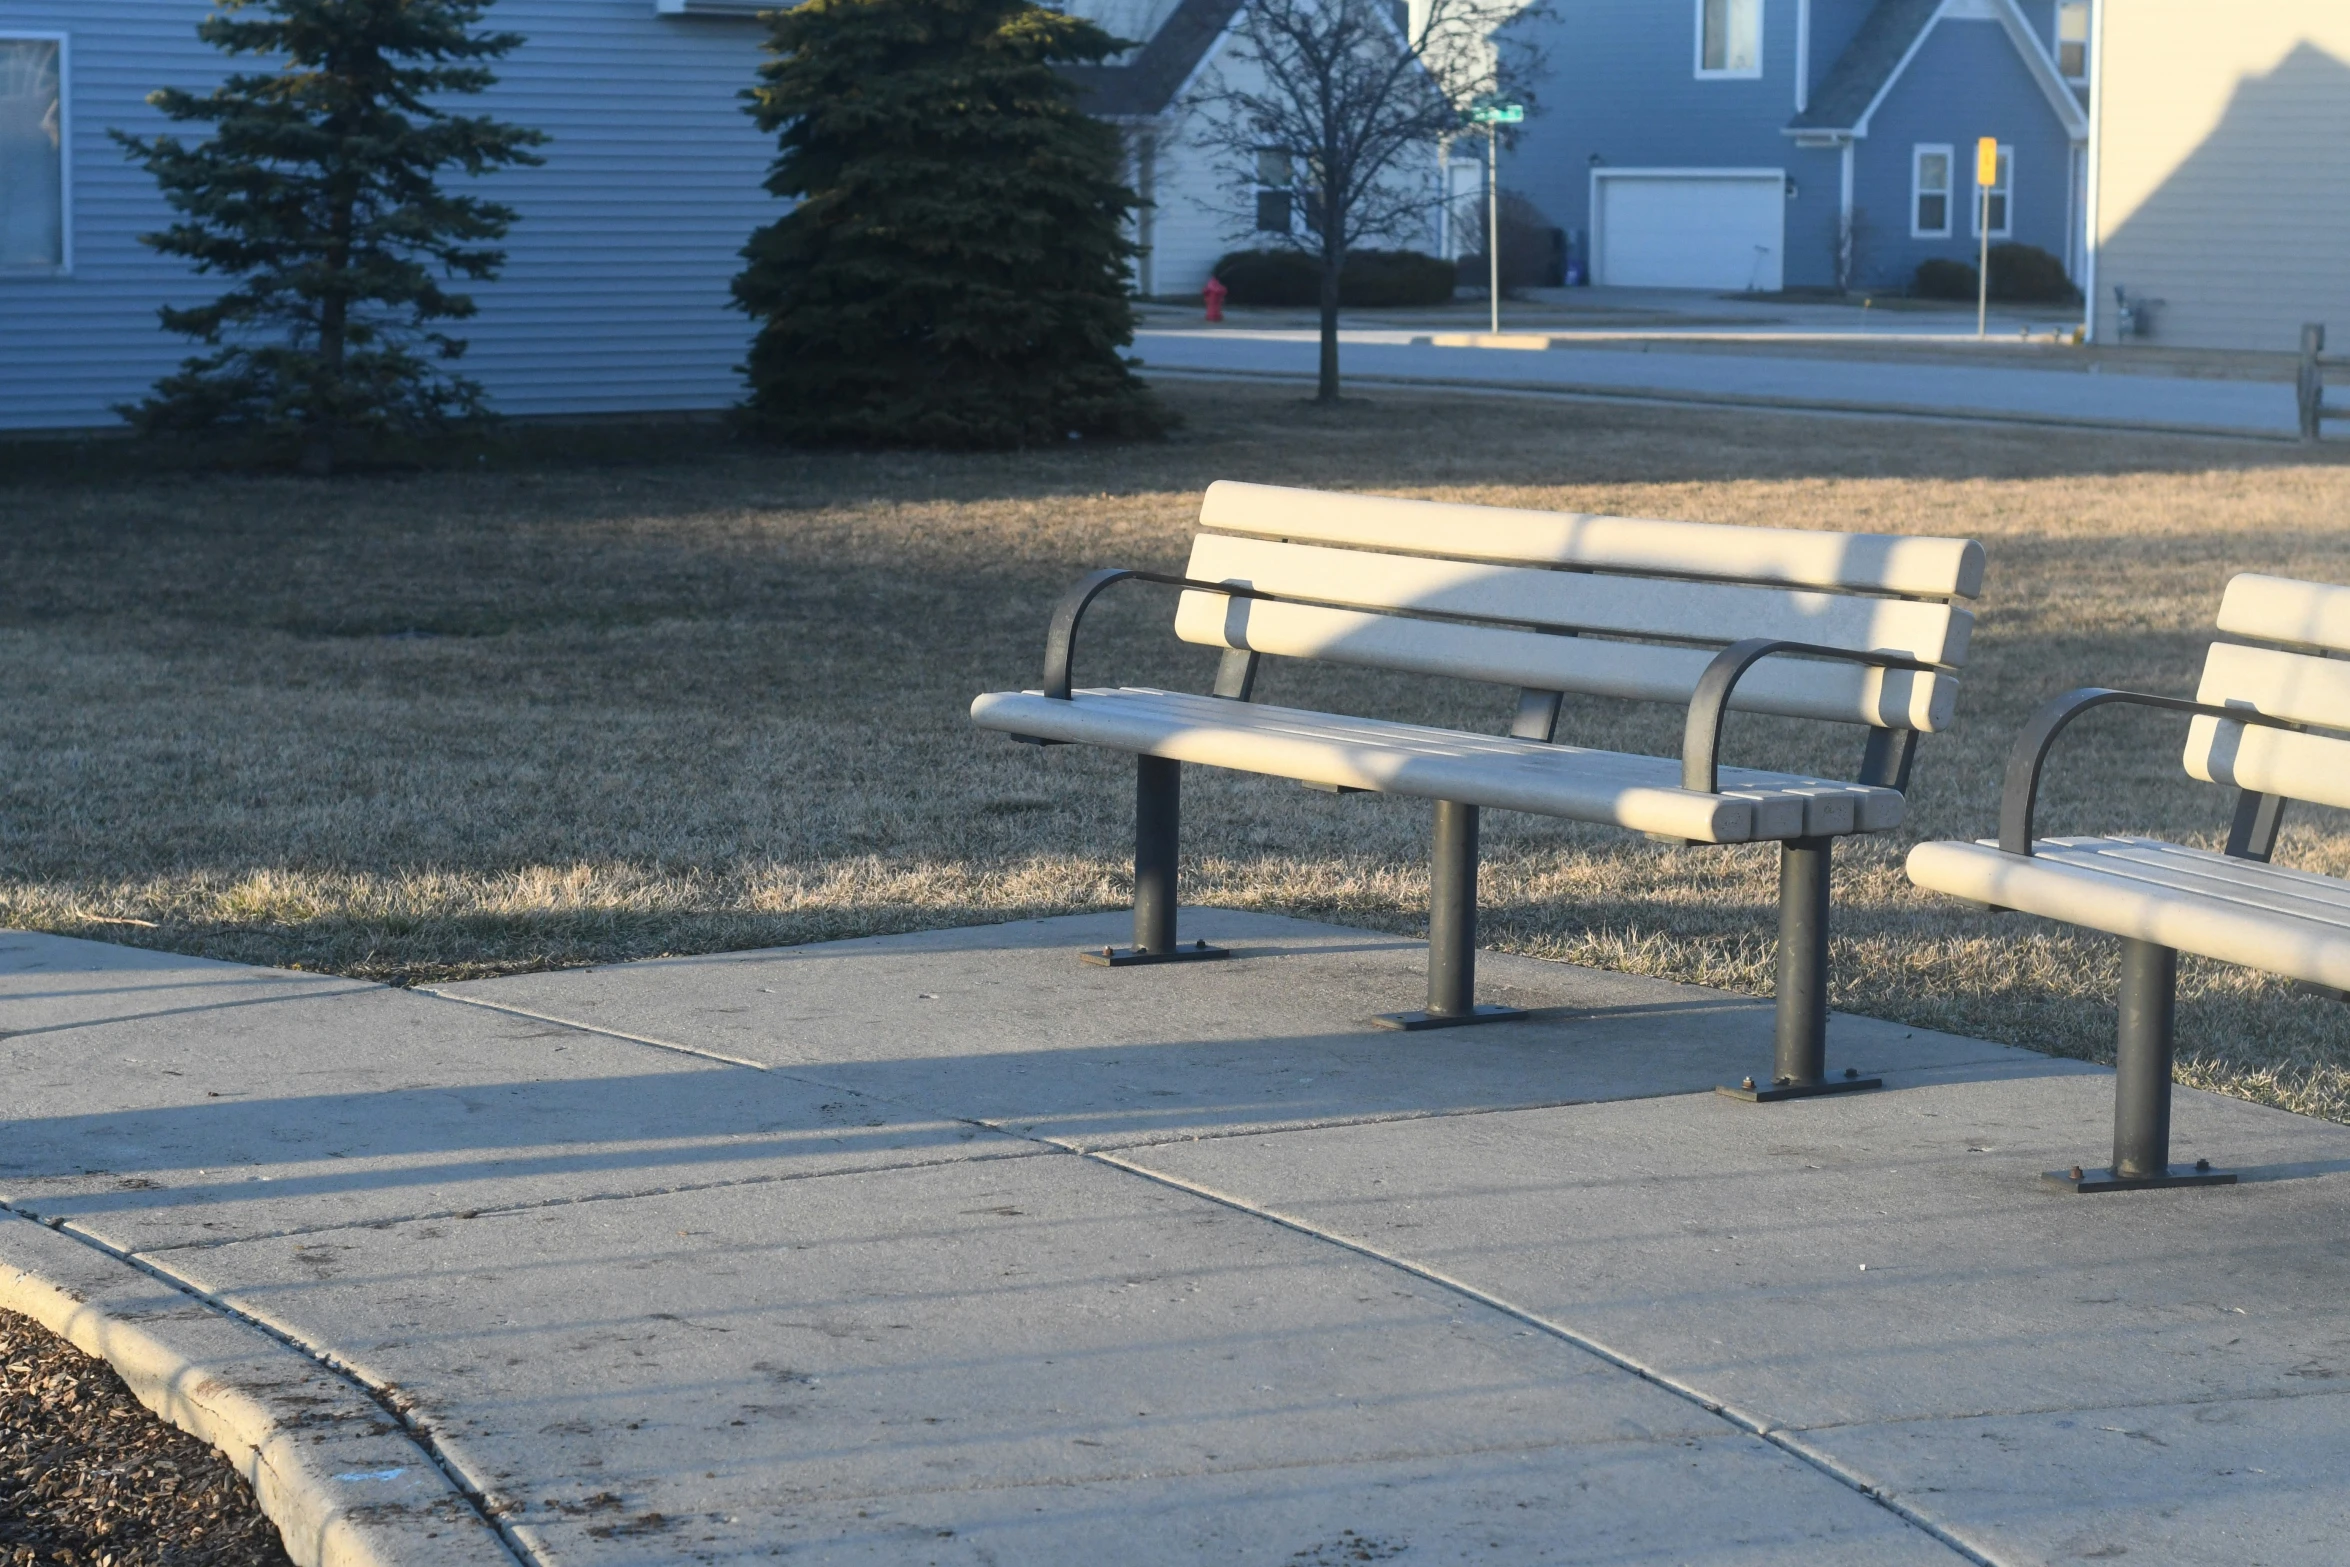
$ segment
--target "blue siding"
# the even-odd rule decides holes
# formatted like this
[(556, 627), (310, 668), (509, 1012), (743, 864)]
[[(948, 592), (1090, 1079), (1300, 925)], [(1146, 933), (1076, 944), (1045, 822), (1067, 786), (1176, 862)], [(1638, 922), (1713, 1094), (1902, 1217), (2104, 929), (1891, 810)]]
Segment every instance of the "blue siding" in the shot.
[[(1921, 260), (1937, 255), (1973, 262), (1979, 245), (1967, 206), (1972, 199), (1972, 147), (1979, 136), (1992, 135), (2013, 146), (2011, 238), (2064, 258), (2070, 185), (2070, 142), (2038, 85), (1998, 22), (1945, 20), (1928, 32), (1908, 70), (1876, 113), (1856, 151), (1855, 203), (1861, 217), (1855, 281), (1871, 287), (1906, 285)], [(1910, 239), (1911, 150), (1919, 143), (1950, 143), (1958, 163), (1951, 238)]]
[[(1589, 234), (1590, 170), (1595, 155), (1608, 166), (1781, 168), (1796, 184), (1787, 208), (1785, 282), (1790, 286), (1832, 285), (1841, 191), (1841, 153), (1833, 148), (1801, 148), (1783, 131), (1794, 114), (1798, 0), (1765, 0), (1762, 76), (1747, 80), (1699, 80), (1692, 71), (1697, 10), (1691, 0), (1575, 0), (1534, 32), (1550, 68), (1537, 99), (1541, 108), (1504, 164), (1504, 178), (1561, 227)], [(2001, 25), (1985, 21), (1944, 21), (1935, 25), (1855, 150), (1855, 207), (1864, 232), (1856, 254), (1856, 283), (1880, 287), (1906, 281), (1924, 255), (1967, 251), (1964, 234), (1945, 244), (1908, 239), (1909, 151), (1920, 140), (1966, 145), (1979, 134), (1997, 134), (2018, 149), (2016, 237), (2064, 257), (2070, 142)], [(1815, 90), (1853, 39), (1876, 0), (1812, 0), (1808, 84)], [(2024, 0), (2028, 20), (2043, 36), (2053, 38), (2054, 0)]]
[[(472, 345), (461, 367), (484, 382), (502, 411), (520, 414), (712, 409), (735, 403), (750, 323), (729, 307), (728, 285), (749, 230), (773, 217), (778, 204), (760, 188), (773, 148), (742, 113), (737, 94), (753, 80), (762, 32), (755, 22), (655, 16), (651, 0), (501, 0), (488, 23), (529, 38), (502, 66), (497, 88), (465, 106), (548, 131), (545, 166), (492, 175), (479, 190), (519, 210), (502, 279), (473, 289), (481, 313), (457, 329)], [(126, 162), (105, 134), (111, 125), (142, 133), (164, 128), (142, 99), (159, 84), (202, 89), (225, 73), (227, 62), (193, 36), (206, 0), (0, 0), (0, 30), (69, 33), (75, 266), (70, 277), (0, 277), (0, 428), (111, 425), (110, 404), (135, 398), (191, 350), (155, 325), (155, 307), (207, 298), (217, 286), (135, 243), (170, 216), (144, 173)]]
[[(1797, 196), (1787, 204), (1785, 276), (1788, 285), (1830, 283), (1840, 187), (1837, 153), (1796, 147), (1781, 131), (1794, 112), (1797, 0), (1764, 0), (1762, 74), (1754, 79), (1699, 79), (1694, 74), (1696, 7), (1690, 0), (1587, 0), (1567, 7), (1535, 34), (1551, 68), (1518, 149), (1504, 158), (1503, 177), (1561, 227), (1590, 234), (1590, 175), (1594, 154), (1611, 167), (1723, 167), (1784, 169), (1796, 182)], [(1814, 74), (1824, 69), (1815, 31)]]

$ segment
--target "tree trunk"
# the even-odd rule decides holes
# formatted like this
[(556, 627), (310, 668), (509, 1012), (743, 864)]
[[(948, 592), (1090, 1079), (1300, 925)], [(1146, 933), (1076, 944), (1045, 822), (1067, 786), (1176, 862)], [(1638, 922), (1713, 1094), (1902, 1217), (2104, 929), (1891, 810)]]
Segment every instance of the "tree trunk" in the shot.
[[(1343, 253), (1325, 238), (1320, 293), (1320, 346), (1317, 403), (1334, 404), (1340, 401), (1338, 333), (1339, 284)], [(1325, 235), (1332, 231), (1325, 226)]]

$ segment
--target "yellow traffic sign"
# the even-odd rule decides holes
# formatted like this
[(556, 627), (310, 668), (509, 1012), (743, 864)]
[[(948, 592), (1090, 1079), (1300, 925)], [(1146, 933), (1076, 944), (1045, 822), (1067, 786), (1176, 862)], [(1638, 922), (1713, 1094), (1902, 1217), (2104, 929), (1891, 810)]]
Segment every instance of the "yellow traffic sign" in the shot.
[(1977, 150), (1976, 183), (1984, 188), (1998, 185), (1998, 144), (1995, 138), (1986, 137), (1978, 139)]

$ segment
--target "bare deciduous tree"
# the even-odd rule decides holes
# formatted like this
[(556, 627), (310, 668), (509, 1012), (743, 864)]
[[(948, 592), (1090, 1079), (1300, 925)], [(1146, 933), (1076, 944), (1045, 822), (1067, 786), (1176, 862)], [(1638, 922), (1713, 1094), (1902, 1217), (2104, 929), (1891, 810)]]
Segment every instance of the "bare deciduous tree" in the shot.
[(1196, 143), (1215, 155), (1218, 170), (1242, 196), (1239, 211), (1256, 223), (1256, 194), (1270, 162), (1288, 166), (1304, 228), (1283, 240), (1316, 256), (1321, 270), (1319, 402), (1339, 396), (1337, 325), (1340, 273), (1349, 251), (1371, 239), (1416, 237), (1446, 198), (1438, 156), (1445, 141), (1464, 127), (1471, 107), (1523, 92), (1540, 67), (1529, 46), (1501, 36), (1506, 23), (1529, 21), (1543, 0), (1418, 0), (1407, 10), (1400, 0), (1245, 0), (1232, 25), (1232, 42), (1188, 100)]

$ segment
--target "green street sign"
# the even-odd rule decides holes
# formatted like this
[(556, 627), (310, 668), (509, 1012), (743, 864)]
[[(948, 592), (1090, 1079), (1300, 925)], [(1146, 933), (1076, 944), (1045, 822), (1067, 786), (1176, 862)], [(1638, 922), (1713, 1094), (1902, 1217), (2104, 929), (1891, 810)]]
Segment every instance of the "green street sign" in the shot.
[(1473, 121), (1480, 124), (1513, 124), (1522, 123), (1526, 117), (1524, 105), (1515, 103), (1484, 106), (1474, 109), (1471, 116)]

